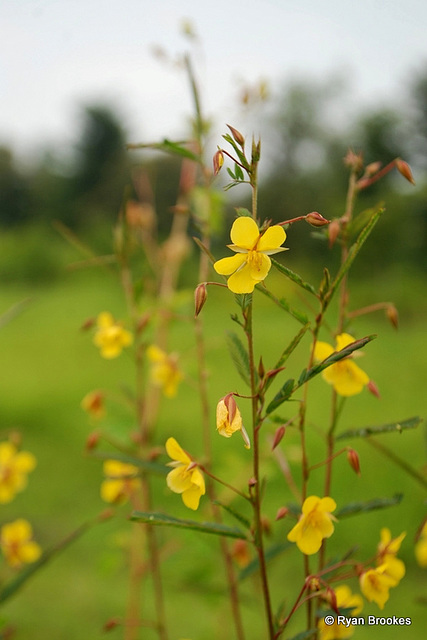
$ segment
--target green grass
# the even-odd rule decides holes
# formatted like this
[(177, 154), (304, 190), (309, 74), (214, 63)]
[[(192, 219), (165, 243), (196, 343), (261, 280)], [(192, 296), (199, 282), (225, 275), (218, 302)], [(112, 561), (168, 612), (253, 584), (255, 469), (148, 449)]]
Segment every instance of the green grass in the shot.
[[(105, 272), (66, 273), (47, 284), (5, 282), (0, 291), (0, 314), (21, 300), (28, 300), (21, 313), (0, 330), (1, 376), (0, 428), (4, 438), (12, 428), (23, 434), (23, 447), (35, 453), (39, 464), (31, 476), (28, 488), (9, 505), (2, 506), (1, 523), (25, 516), (33, 523), (37, 539), (44, 548), (54, 545), (82, 522), (105, 509), (99, 495), (102, 463), (84, 454), (85, 439), (93, 428), (78, 403), (92, 388), (102, 388), (119, 395), (124, 385), (133, 385), (132, 360), (125, 354), (113, 361), (101, 360), (89, 333), (79, 329), (85, 320), (107, 309), (119, 317), (125, 316), (124, 298), (114, 278)], [(111, 521), (97, 525), (32, 578), (18, 595), (3, 605), (2, 617), (17, 628), (16, 639), (39, 640), (56, 637), (66, 640), (105, 637), (102, 628), (107, 620), (124, 615), (128, 581), (125, 549), (132, 525), (126, 520), (130, 509), (125, 505)], [(415, 600), (425, 594), (425, 573), (414, 564), (413, 538), (424, 513), (425, 489), (361, 440), (348, 442), (359, 451), (363, 476), (357, 477), (342, 456), (334, 468), (332, 494), (340, 504), (403, 493), (402, 503), (396, 507), (341, 521), (328, 548), (338, 555), (356, 545), (361, 560), (374, 554), (381, 526), (388, 526), (394, 535), (407, 531), (401, 554), (407, 566), (407, 576), (393, 592), (383, 614), (374, 606), (367, 606), (363, 614), (411, 616), (413, 627), (358, 628), (355, 638), (419, 638), (427, 623), (427, 609)], [(340, 430), (385, 423), (425, 414), (423, 383), (426, 378), (424, 301), (413, 303), (412, 294), (421, 288), (420, 281), (397, 274), (357, 284), (351, 307), (397, 296), (403, 311), (401, 329), (396, 333), (381, 314), (361, 318), (355, 325), (356, 338), (375, 332), (379, 337), (365, 348), (362, 365), (381, 390), (380, 401), (366, 392), (345, 402)], [(158, 532), (166, 557), (163, 568), (172, 639), (210, 640), (224, 637), (224, 621), (231, 625), (222, 569), (218, 564), (218, 541), (212, 536), (163, 529)], [(196, 457), (202, 450), (200, 410), (195, 386), (196, 372), (192, 322), (173, 323), (170, 342), (171, 349), (179, 350), (187, 377), (177, 398), (162, 403), (158, 427), (159, 445), (171, 434)], [(240, 331), (228, 316), (235, 310), (231, 293), (211, 287), (203, 315), (207, 338), (207, 354), (210, 371), (209, 392), (213, 412), (218, 398), (231, 391), (248, 392), (229, 359), (224, 337), (226, 330)], [(274, 366), (277, 352), (285, 348), (300, 326), (261, 295), (256, 295), (255, 325), (257, 358), (262, 352), (265, 368)], [(215, 473), (230, 482), (243, 487), (251, 473), (249, 457), (238, 435), (229, 440), (213, 435)], [(330, 390), (320, 377), (312, 382), (308, 419), (309, 456), (313, 464), (323, 458), (323, 432), (328, 426)], [(290, 526), (288, 519), (273, 523), (278, 506), (294, 500), (274, 461), (266, 454), (263, 464), (269, 478), (264, 512), (273, 524), (271, 544), (285, 539)], [(271, 565), (275, 609), (283, 599), (289, 606), (302, 573), (302, 555), (293, 547)], [(380, 440), (419, 470), (426, 467), (424, 426), (415, 431), (384, 436)], [(249, 640), (263, 638), (263, 619), (256, 577), (249, 578), (241, 584), (244, 620)], [(176, 516), (210, 519), (206, 498), (200, 512), (190, 515), (177, 496), (168, 492), (163, 479), (153, 479), (154, 500), (161, 510)], [(271, 397), (288, 377), (298, 377), (305, 365), (310, 341), (307, 335), (271, 389)], [(123, 440), (134, 425), (121, 406), (109, 399), (109, 430)], [(298, 436), (290, 428), (281, 446), (299, 483)], [(304, 310), (304, 303), (289, 284), (280, 295), (289, 296), (294, 306)], [(184, 294), (177, 312), (191, 315), (192, 291)], [(314, 493), (322, 491), (322, 471), (313, 472), (309, 490)], [(297, 413), (298, 405), (292, 401), (278, 411), (285, 419)], [(151, 585), (144, 584), (144, 611), (152, 611)], [(245, 422), (249, 424), (249, 401), (239, 401)], [(301, 630), (304, 617), (300, 615), (288, 636)], [(148, 628), (141, 633), (143, 640), (157, 637)], [(275, 424), (265, 425), (265, 435), (274, 433)], [(119, 629), (111, 632), (111, 638), (123, 637)], [(219, 497), (226, 500), (231, 496), (224, 488)], [(271, 287), (280, 286), (272, 274)]]

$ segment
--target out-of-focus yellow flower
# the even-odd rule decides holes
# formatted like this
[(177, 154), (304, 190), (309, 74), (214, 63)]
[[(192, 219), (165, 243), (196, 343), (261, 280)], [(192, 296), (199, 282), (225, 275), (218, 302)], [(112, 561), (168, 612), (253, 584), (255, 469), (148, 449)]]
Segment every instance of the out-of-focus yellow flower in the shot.
[[(348, 397), (360, 393), (369, 382), (369, 378), (365, 372), (355, 364), (351, 357), (347, 357), (326, 368), (322, 373), (324, 380), (333, 386), (335, 390), (339, 395)], [(336, 336), (336, 349), (327, 343), (320, 341), (316, 343), (314, 354), (315, 359), (319, 361), (323, 361), (335, 352), (341, 350), (356, 340), (346, 332)]]
[(0, 546), (7, 562), (11, 567), (18, 568), (27, 563), (35, 562), (41, 556), (41, 549), (39, 545), (32, 540), (32, 528), (29, 522), (23, 519), (19, 519), (11, 523), (3, 525), (0, 532)]
[(150, 345), (147, 349), (147, 356), (151, 363), (150, 377), (153, 384), (161, 388), (166, 397), (171, 398), (175, 396), (177, 392), (178, 386), (183, 377), (181, 372), (178, 367), (177, 360), (177, 356), (173, 354), (169, 355), (155, 345)]
[(103, 467), (103, 471), (106, 478), (101, 485), (101, 496), (103, 500), (109, 503), (123, 503), (130, 498), (132, 494), (136, 491), (140, 483), (138, 476), (139, 471), (137, 467), (131, 464), (122, 462), (117, 460), (105, 460)]
[(35, 468), (36, 464), (36, 460), (34, 455), (25, 451), (18, 451), (14, 444), (10, 442), (2, 442), (0, 445), (0, 503), (5, 504), (11, 502), (17, 493), (23, 490), (27, 485), (27, 474)]
[(416, 544), (415, 549), (415, 553), (416, 559), (419, 565), (424, 568), (427, 568), (427, 521), (423, 527), (419, 538)]
[(380, 565), (386, 563), (387, 567), (386, 571), (387, 575), (394, 579), (397, 585), (405, 574), (405, 566), (403, 561), (396, 557), (402, 542), (406, 535), (405, 531), (396, 538), (392, 539), (390, 530), (387, 528), (382, 528), (380, 534), (380, 541), (377, 552), (377, 564)]
[(332, 534), (334, 530), (334, 526), (332, 520), (336, 518), (330, 513), (336, 509), (336, 502), (330, 497), (320, 498), (316, 496), (309, 496), (304, 502), (302, 508), (302, 514), (298, 522), (288, 534), (287, 539), (292, 542), (295, 542), (302, 553), (309, 555), (316, 553), (320, 549), (323, 538), (329, 538)]
[(86, 411), (90, 416), (96, 420), (102, 419), (105, 415), (104, 395), (102, 391), (96, 390), (90, 392), (82, 399), (81, 404), (82, 409)]
[(238, 408), (232, 393), (230, 393), (219, 400), (216, 410), (216, 426), (219, 434), (227, 438), (231, 437), (236, 431), (240, 431), (242, 434), (246, 449), (250, 449), (250, 442), (249, 437), (243, 425), (242, 418), (239, 408)]
[(94, 337), (94, 343), (100, 350), (101, 356), (107, 359), (112, 359), (118, 357), (121, 353), (124, 347), (131, 345), (133, 341), (133, 337), (131, 333), (123, 328), (120, 324), (115, 321), (111, 313), (107, 312), (101, 312), (97, 318), (97, 330)]
[(237, 253), (236, 255), (218, 260), (214, 264), (214, 268), (218, 274), (228, 276), (227, 286), (233, 292), (238, 294), (251, 293), (257, 284), (265, 279), (271, 267), (270, 255), (286, 250), (281, 246), (287, 237), (283, 227), (276, 225), (269, 227), (262, 235), (254, 219), (243, 216), (235, 220), (231, 229), (231, 239), (233, 244), (227, 246)]
[[(347, 585), (340, 585), (335, 590), (336, 605), (338, 608), (351, 609), (351, 612), (346, 614), (347, 617), (353, 617), (358, 615), (361, 611), (363, 607), (363, 600), (359, 594), (353, 594)], [(348, 638), (352, 636), (356, 627), (350, 624), (348, 627), (342, 623), (338, 625), (336, 621), (331, 625), (326, 625), (323, 618), (319, 622), (318, 627), (320, 634), (320, 640), (339, 640)]]
[(167, 465), (174, 467), (167, 476), (167, 486), (174, 492), (180, 494), (185, 505), (192, 510), (197, 510), (200, 498), (206, 492), (204, 479), (203, 475), (191, 458), (180, 446), (174, 438), (170, 436), (166, 443), (166, 450), (169, 456), (173, 461)]
[(360, 575), (360, 587), (363, 594), (369, 602), (375, 602), (382, 610), (389, 597), (389, 589), (397, 584), (394, 578), (387, 574), (388, 565), (385, 563), (373, 569), (370, 569)]

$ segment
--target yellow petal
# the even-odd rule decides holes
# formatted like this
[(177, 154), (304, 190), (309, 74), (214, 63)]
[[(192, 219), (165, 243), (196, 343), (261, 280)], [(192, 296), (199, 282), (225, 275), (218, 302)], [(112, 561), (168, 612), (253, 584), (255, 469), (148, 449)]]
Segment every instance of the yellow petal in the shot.
[(98, 315), (97, 320), (97, 325), (98, 327), (103, 329), (108, 328), (114, 325), (114, 320), (112, 314), (109, 312), (103, 312)]
[(257, 245), (257, 250), (265, 252), (278, 251), (280, 247), (286, 239), (286, 234), (282, 226), (274, 225), (276, 226), (269, 227), (265, 232), (260, 238)]
[(197, 510), (202, 493), (199, 487), (193, 485), (193, 486), (182, 494), (182, 499), (185, 505), (189, 508), (193, 510)]
[(185, 471), (185, 467), (182, 465), (178, 467), (169, 472), (166, 479), (167, 485), (172, 491), (179, 494), (189, 490), (193, 485), (190, 474)]
[(323, 361), (333, 353), (334, 353), (334, 348), (329, 344), (325, 342), (319, 341), (315, 344), (314, 354), (314, 358), (319, 361)]
[(257, 225), (253, 218), (244, 216), (241, 216), (234, 221), (230, 235), (232, 242), (239, 247), (245, 249), (250, 250), (254, 248), (259, 238), (259, 230)]
[(228, 288), (234, 293), (241, 294), (248, 293), (252, 293), (256, 284), (259, 282), (253, 279), (251, 273), (251, 269), (247, 263), (245, 266), (237, 271), (232, 275), (228, 278), (227, 284)]
[(109, 479), (105, 480), (101, 483), (100, 492), (102, 500), (109, 503), (114, 503), (119, 500), (124, 500), (123, 487), (123, 481), (118, 479)]
[(347, 333), (343, 333), (336, 336), (336, 346), (337, 344), (336, 350), (339, 351), (355, 341), (354, 337)]
[(214, 268), (217, 273), (221, 275), (229, 275), (233, 273), (246, 262), (248, 256), (247, 253), (239, 253), (233, 256), (226, 257), (215, 262), (214, 264)]
[(41, 553), (41, 548), (37, 543), (33, 541), (29, 541), (21, 547), (20, 552), (20, 557), (22, 562), (27, 563), (31, 563), (36, 561), (40, 557)]
[(334, 511), (337, 507), (336, 503), (331, 497), (327, 496), (320, 500), (319, 507), (322, 511), (327, 512), (329, 513)]
[(191, 463), (191, 459), (187, 453), (182, 449), (174, 437), (169, 437), (166, 443), (166, 450), (169, 457), (184, 464), (188, 465)]
[(303, 514), (307, 514), (314, 510), (319, 504), (321, 500), (318, 496), (313, 495), (306, 498), (303, 504), (302, 508), (302, 512)]
[(322, 376), (326, 381), (334, 386), (336, 392), (343, 397), (349, 397), (357, 394), (361, 392), (366, 384), (369, 382), (369, 378), (366, 373), (351, 360), (348, 358), (331, 366), (322, 372)]
[(159, 363), (164, 362), (164, 361), (167, 357), (166, 353), (156, 345), (151, 345), (146, 349), (146, 354), (149, 360), (154, 363)]

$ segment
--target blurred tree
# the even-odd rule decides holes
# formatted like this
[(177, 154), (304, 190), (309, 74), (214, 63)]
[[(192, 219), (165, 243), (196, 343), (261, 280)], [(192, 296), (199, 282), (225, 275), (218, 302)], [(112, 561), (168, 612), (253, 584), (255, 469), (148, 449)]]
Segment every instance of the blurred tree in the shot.
[(2, 147), (0, 150), (0, 225), (5, 226), (12, 226), (17, 225), (29, 219), (30, 214), (31, 193), (27, 178), (15, 167), (13, 155), (9, 149)]

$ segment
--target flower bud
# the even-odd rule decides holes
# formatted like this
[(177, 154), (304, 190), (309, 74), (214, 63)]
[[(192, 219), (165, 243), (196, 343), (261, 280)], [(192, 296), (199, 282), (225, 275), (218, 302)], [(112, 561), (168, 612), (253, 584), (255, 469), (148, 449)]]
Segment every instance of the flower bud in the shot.
[(328, 229), (329, 245), (330, 249), (334, 244), (340, 232), (340, 223), (338, 219), (335, 219), (330, 222)]
[(195, 317), (197, 317), (201, 311), (207, 299), (207, 287), (206, 283), (201, 283), (196, 287), (194, 295), (195, 303)]
[(329, 221), (323, 217), (320, 213), (316, 212), (311, 212), (305, 216), (305, 220), (311, 225), (315, 227), (321, 227), (326, 225), (329, 224)]
[(357, 453), (354, 449), (349, 448), (347, 451), (347, 459), (350, 465), (357, 475), (361, 476), (360, 467), (360, 462), (359, 457)]
[(415, 185), (415, 181), (410, 167), (407, 163), (400, 158), (397, 158), (395, 161), (396, 167), (403, 177), (408, 180), (411, 184)]
[(240, 568), (246, 567), (249, 563), (251, 559), (250, 553), (249, 546), (246, 540), (240, 539), (235, 541), (231, 549), (231, 555), (232, 557)]
[(378, 388), (375, 382), (371, 380), (370, 380), (367, 385), (367, 387), (368, 391), (374, 395), (375, 397), (380, 398), (380, 393)]
[(275, 434), (272, 445), (272, 450), (274, 450), (278, 445), (281, 441), (285, 434), (285, 427), (286, 426), (283, 425), (279, 426), (275, 433)]
[(103, 629), (104, 632), (108, 632), (114, 629), (122, 624), (120, 619), (118, 618), (113, 618), (109, 620), (104, 624)]
[(378, 172), (381, 167), (381, 163), (382, 162), (378, 161), (377, 162), (373, 162), (369, 164), (365, 167), (365, 176), (370, 177), (371, 177), (376, 173)]
[(277, 521), (285, 517), (286, 517), (289, 512), (289, 510), (287, 507), (283, 506), (278, 509), (275, 519)]
[(359, 154), (355, 153), (352, 149), (349, 149), (344, 159), (344, 164), (353, 170), (357, 172), (361, 170), (363, 166), (363, 157), (361, 153)]
[(230, 393), (219, 400), (216, 410), (216, 424), (218, 432), (223, 436), (229, 438), (233, 433), (242, 429), (242, 418), (232, 393)]
[(223, 152), (219, 149), (218, 149), (213, 158), (213, 163), (214, 175), (217, 175), (221, 169), (224, 163), (224, 157)]
[(100, 439), (101, 435), (98, 431), (93, 431), (88, 437), (86, 441), (86, 451), (89, 452), (96, 448)]
[(391, 304), (387, 307), (386, 312), (387, 318), (388, 318), (394, 328), (397, 329), (398, 327), (398, 312), (395, 306)]
[(236, 129), (230, 125), (227, 124), (227, 126), (230, 130), (235, 141), (242, 147), (244, 146), (245, 140), (242, 134)]

